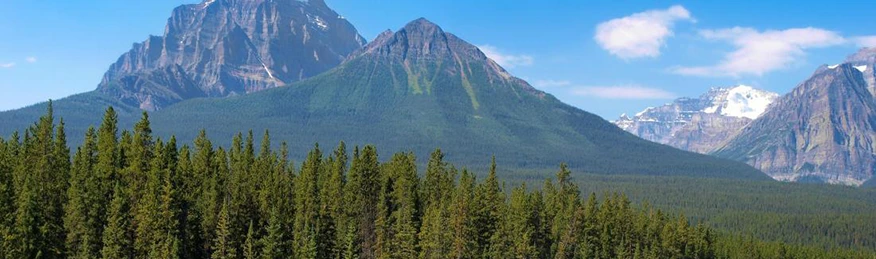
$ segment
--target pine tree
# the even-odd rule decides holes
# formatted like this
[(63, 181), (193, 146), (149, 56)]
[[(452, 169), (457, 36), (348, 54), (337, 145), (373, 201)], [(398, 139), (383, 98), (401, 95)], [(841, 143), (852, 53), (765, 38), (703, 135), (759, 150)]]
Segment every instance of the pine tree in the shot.
[(107, 226), (103, 234), (103, 247), (101, 250), (101, 258), (133, 258), (133, 246), (132, 233), (129, 232), (130, 214), (128, 201), (129, 199), (120, 184), (117, 183), (114, 189), (113, 197), (109, 209), (107, 222)]
[(475, 177), (464, 169), (458, 184), (453, 194), (453, 201), (449, 208), (451, 214), (450, 219), (450, 228), (452, 228), (452, 249), (449, 255), (453, 258), (473, 258), (476, 256), (477, 238), (478, 233), (475, 225), (474, 216), (474, 208), (475, 210), (474, 197)]
[(9, 245), (12, 241), (7, 239), (12, 236), (12, 230), (14, 210), (14, 197), (12, 177), (13, 173), (13, 168), (11, 144), (9, 144), (0, 137), (0, 254), (7, 255), (11, 253), (11, 248)]
[(216, 230), (215, 238), (212, 245), (213, 251), (211, 258), (214, 259), (228, 259), (237, 258), (236, 245), (232, 236), (231, 227), (230, 223), (232, 221), (228, 202), (227, 201), (222, 204), (219, 215)]
[(97, 207), (95, 203), (101, 199), (98, 187), (100, 180), (93, 172), (97, 160), (96, 155), (97, 150), (95, 129), (92, 127), (87, 130), (84, 142), (78, 149), (74, 157), (73, 165), (70, 173), (69, 186), (67, 190), (68, 202), (65, 206), (64, 225), (67, 233), (65, 245), (69, 258), (94, 258), (100, 246), (100, 219), (97, 218)]
[(390, 258), (415, 258), (418, 254), (417, 246), (418, 242), (417, 237), (419, 227), (419, 222), (418, 207), (419, 199), (418, 195), (419, 181), (417, 174), (415, 158), (413, 154), (399, 154), (395, 155), (389, 167), (391, 171), (392, 178), (394, 178), (391, 195), (392, 210), (389, 215), (390, 217), (390, 230), (392, 237), (388, 244)]
[[(160, 189), (160, 194), (158, 198), (159, 208), (152, 236), (158, 237), (153, 245), (150, 252), (150, 258), (179, 258), (181, 254), (181, 244), (183, 240), (180, 236), (180, 219), (181, 210), (180, 205), (180, 199), (178, 191), (179, 177), (171, 167), (164, 170), (163, 180), (163, 184)], [(176, 151), (173, 139), (167, 145)], [(157, 253), (158, 256), (151, 256)]]
[(504, 197), (504, 193), (499, 184), (497, 176), (497, 167), (495, 157), (492, 157), (489, 173), (486, 179), (477, 186), (475, 200), (476, 204), (475, 211), (475, 225), (477, 229), (478, 236), (476, 238), (477, 245), (476, 250), (476, 254), (486, 254), (489, 249), (491, 239), (499, 228), (499, 221), (503, 213), (502, 209), (505, 203)]
[(327, 172), (326, 176), (322, 178), (320, 189), (320, 197), (324, 197), (321, 201), (323, 204), (321, 214), (323, 215), (324, 229), (324, 234), (335, 233), (331, 236), (327, 236), (332, 247), (330, 253), (330, 257), (337, 258), (341, 256), (342, 250), (341, 245), (343, 242), (343, 232), (346, 228), (344, 210), (344, 186), (346, 183), (346, 171), (347, 157), (345, 144), (342, 140), (327, 161), (323, 169)]
[(18, 181), (20, 186), (16, 205), (16, 214), (12, 242), (14, 247), (12, 253), (18, 256), (29, 257), (39, 256), (41, 257), (56, 258), (64, 256), (64, 240), (65, 236), (63, 224), (64, 206), (66, 202), (67, 176), (69, 172), (69, 150), (66, 146), (66, 137), (64, 133), (63, 124), (55, 131), (52, 103), (49, 102), (47, 113), (40, 118), (38, 122), (26, 131), (23, 149), (18, 156), (18, 165), (14, 171), (13, 181)]
[(172, 201), (172, 182), (168, 178), (171, 174), (169, 166), (171, 159), (167, 149), (160, 139), (156, 141), (153, 150), (154, 157), (151, 162), (142, 196), (140, 199), (134, 219), (137, 223), (135, 231), (135, 250), (138, 257), (149, 256), (159, 253), (164, 245), (164, 240), (167, 236), (164, 224), (170, 224), (168, 219), (173, 217), (165, 214), (174, 212), (163, 210), (166, 208), (173, 208), (170, 204)]
[(256, 244), (256, 240), (257, 240), (255, 236), (253, 226), (252, 221), (249, 225), (245, 241), (243, 245), (243, 259), (254, 259), (259, 258), (257, 245)]
[(131, 145), (125, 149), (125, 159), (127, 165), (123, 173), (126, 183), (131, 190), (132, 198), (132, 202), (136, 203), (143, 190), (143, 185), (146, 181), (146, 175), (150, 168), (150, 162), (153, 156), (153, 149), (154, 141), (152, 137), (152, 132), (147, 112), (143, 112), (141, 120), (135, 125), (133, 135), (131, 141)]
[(291, 248), (291, 244), (289, 241), (289, 237), (286, 232), (283, 225), (282, 216), (279, 209), (275, 208), (271, 210), (269, 221), (268, 222), (265, 236), (260, 241), (262, 248), (262, 258), (271, 259), (289, 258), (293, 255), (289, 252), (289, 248)]
[(599, 204), (597, 202), (595, 193), (591, 193), (585, 206), (584, 207), (584, 221), (579, 238), (578, 254), (584, 258), (596, 258), (599, 245), (598, 243), (599, 235), (599, 222), (597, 218), (597, 212), (599, 208)]
[(40, 216), (39, 205), (39, 194), (42, 190), (38, 188), (38, 185), (32, 177), (26, 177), (18, 194), (16, 203), (15, 222), (14, 220), (12, 239), (10, 242), (12, 247), (10, 253), (10, 258), (38, 258), (49, 254), (41, 236), (39, 226), (45, 223)]
[(200, 230), (202, 243), (198, 245), (205, 254), (209, 254), (209, 247), (215, 233), (216, 220), (221, 202), (220, 198), (223, 194), (220, 184), (221, 180), (216, 169), (215, 160), (216, 155), (211, 142), (208, 138), (205, 130), (201, 130), (194, 142), (194, 154), (192, 158), (192, 173), (194, 182), (192, 188), (197, 188), (200, 195), (195, 196), (195, 208), (200, 216)]
[[(559, 245), (571, 246), (573, 237), (569, 237), (566, 243), (561, 242), (562, 235), (573, 235), (567, 230), (575, 224), (574, 216), (579, 204), (580, 195), (577, 187), (572, 182), (570, 178), (571, 173), (565, 164), (561, 164), (560, 169), (557, 173), (557, 182), (554, 186), (549, 180), (544, 188), (545, 201), (546, 199), (544, 214), (547, 225), (545, 230), (551, 232), (548, 237), (548, 242), (553, 243), (548, 254), (557, 255)], [(569, 253), (569, 249), (564, 247), (564, 254)]]
[[(295, 180), (295, 194), (294, 198), (296, 215), (294, 223), (295, 247), (305, 247), (315, 240), (317, 244), (322, 240), (316, 240), (318, 232), (319, 226), (320, 201), (318, 185), (322, 154), (317, 144), (312, 151), (310, 151), (302, 166), (299, 176)], [(298, 258), (310, 258), (310, 251), (303, 249), (299, 249), (296, 253)]]
[[(376, 219), (376, 209), (380, 188), (380, 176), (378, 159), (376, 149), (372, 146), (366, 146), (359, 155), (358, 147), (354, 149), (354, 156), (351, 164), (349, 180), (347, 185), (345, 185), (345, 200), (348, 205), (347, 217), (348, 223), (354, 225), (347, 227), (345, 236), (355, 236), (352, 242), (345, 242), (345, 246), (346, 254), (351, 256), (355, 255), (361, 258), (375, 258), (374, 247), (374, 241), (376, 237), (376, 231), (374, 223)], [(354, 254), (350, 249), (359, 250)]]
[(449, 201), (452, 197), (454, 187), (455, 169), (449, 168), (443, 160), (443, 154), (440, 149), (436, 149), (432, 154), (428, 163), (426, 175), (422, 185), (421, 194), (424, 214), (423, 216), (421, 229), (419, 233), (420, 247), (420, 258), (446, 258), (449, 254), (453, 238), (453, 234), (447, 227), (449, 224)]
[(527, 192), (525, 184), (514, 189), (511, 194), (508, 214), (508, 228), (518, 233), (511, 238), (510, 251), (518, 258), (539, 258), (537, 234), (538, 232), (535, 214), (535, 197)]

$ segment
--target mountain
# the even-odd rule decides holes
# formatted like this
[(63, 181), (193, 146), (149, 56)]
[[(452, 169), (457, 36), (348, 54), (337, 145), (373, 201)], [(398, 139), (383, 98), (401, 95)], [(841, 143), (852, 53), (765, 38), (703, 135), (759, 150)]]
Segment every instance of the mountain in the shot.
[(697, 98), (680, 98), (663, 106), (647, 108), (632, 118), (624, 114), (613, 123), (625, 130), (647, 140), (699, 153), (707, 153), (721, 146), (726, 141), (732, 137), (753, 119), (757, 118), (778, 96), (778, 94), (743, 85), (728, 88), (712, 88), (706, 93)]
[(779, 180), (794, 181), (814, 181), (836, 184), (859, 185), (872, 178), (876, 167), (876, 103), (873, 97), (873, 67), (876, 63), (876, 50), (865, 49), (851, 56), (842, 64), (819, 67), (812, 76), (773, 104), (761, 117), (754, 121), (714, 154), (718, 156), (746, 162)]
[(332, 145), (343, 139), (349, 145), (375, 144), (388, 152), (411, 151), (422, 156), (440, 147), (452, 162), (467, 166), (484, 166), (492, 154), (515, 169), (548, 169), (567, 161), (572, 168), (597, 173), (672, 175), (757, 179), (768, 179), (765, 175), (744, 164), (683, 151), (637, 138), (597, 116), (570, 106), (514, 77), (474, 46), (425, 19), (416, 19), (396, 32), (386, 31), (366, 46), (355, 52), (339, 66), (323, 74), (282, 87), (236, 97), (188, 100), (152, 113), (153, 128), (160, 135), (174, 134), (182, 140), (192, 140), (199, 129), (205, 128), (217, 139), (226, 139), (240, 131), (270, 129), (271, 138), (287, 141), (302, 152), (315, 142)]
[(340, 64), (347, 55), (361, 47), (365, 42), (352, 25), (327, 6), (323, 0), (296, 1), (292, 0), (208, 0), (199, 4), (184, 5), (176, 8), (168, 20), (163, 36), (151, 36), (145, 41), (134, 45), (130, 51), (122, 55), (106, 72), (97, 90), (126, 104), (145, 110), (154, 111), (183, 100), (200, 97), (222, 97), (249, 93), (280, 86), (322, 73)]

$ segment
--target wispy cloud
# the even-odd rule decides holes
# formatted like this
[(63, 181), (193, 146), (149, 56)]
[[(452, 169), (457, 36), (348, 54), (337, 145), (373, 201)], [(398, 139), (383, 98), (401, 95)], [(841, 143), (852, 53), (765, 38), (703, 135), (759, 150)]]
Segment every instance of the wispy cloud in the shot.
[(785, 68), (804, 57), (807, 49), (828, 47), (843, 44), (847, 42), (840, 34), (832, 31), (811, 27), (761, 31), (751, 28), (735, 27), (726, 29), (712, 30), (701, 30), (700, 34), (703, 38), (711, 40), (726, 41), (732, 44), (736, 49), (726, 54), (722, 60), (716, 64), (705, 66), (685, 66), (670, 68), (672, 72), (683, 75), (706, 76), (725, 76), (736, 77), (744, 75), (753, 75), (760, 76), (769, 72)]
[(571, 85), (571, 82), (566, 80), (553, 80), (547, 79), (549, 80), (537, 80), (533, 82), (533, 85), (540, 88), (562, 87)]
[(859, 36), (861, 37), (856, 37), (852, 38), (852, 42), (853, 41), (860, 47), (876, 47), (876, 36)]
[(35, 57), (31, 56), (24, 59), (29, 63), (35, 63), (39, 60)]
[(9, 62), (11, 63), (0, 63), (0, 68), (11, 68), (15, 66), (17, 64)]
[(687, 9), (678, 4), (667, 9), (647, 11), (620, 18), (613, 19), (599, 24), (596, 29), (595, 39), (599, 45), (613, 55), (625, 59), (649, 57), (658, 57), (661, 53), (661, 49), (665, 44), (666, 39), (674, 35), (672, 30), (675, 23), (681, 21), (696, 22)]
[(493, 60), (497, 63), (503, 67), (507, 68), (511, 68), (519, 66), (531, 66), (534, 62), (534, 58), (528, 55), (516, 55), (508, 54), (504, 53), (494, 46), (490, 45), (478, 45), (477, 47), (489, 58)]
[(676, 95), (670, 92), (660, 89), (647, 87), (636, 85), (622, 85), (618, 86), (588, 86), (576, 87), (570, 91), (573, 95), (593, 97), (608, 99), (670, 99), (675, 98)]

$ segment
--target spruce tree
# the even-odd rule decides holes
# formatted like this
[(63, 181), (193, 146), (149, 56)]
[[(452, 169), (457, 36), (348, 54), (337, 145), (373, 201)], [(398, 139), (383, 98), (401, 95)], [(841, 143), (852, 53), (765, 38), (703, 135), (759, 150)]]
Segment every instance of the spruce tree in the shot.
[(418, 254), (417, 246), (418, 242), (417, 237), (419, 226), (418, 204), (419, 202), (418, 190), (419, 186), (419, 179), (417, 175), (415, 158), (412, 153), (395, 155), (390, 163), (391, 177), (395, 179), (390, 193), (391, 197), (392, 210), (389, 215), (390, 221), (389, 229), (392, 234), (388, 244), (389, 258), (415, 258)]
[(96, 164), (97, 143), (95, 130), (92, 126), (86, 131), (84, 143), (78, 148), (74, 157), (69, 179), (69, 186), (67, 190), (68, 202), (65, 206), (64, 224), (67, 235), (65, 244), (68, 256), (72, 258), (94, 258), (101, 244), (100, 225), (101, 220), (97, 218), (98, 208), (94, 203), (99, 201), (101, 197), (97, 186), (101, 181), (93, 171)]
[(114, 189), (113, 198), (110, 205), (108, 214), (107, 225), (102, 237), (103, 243), (103, 247), (101, 250), (101, 258), (133, 258), (133, 234), (129, 232), (129, 227), (130, 223), (129, 198), (121, 184), (117, 183)]
[(14, 207), (14, 196), (12, 178), (13, 172), (11, 148), (9, 144), (0, 137), (0, 254), (7, 255), (11, 253), (9, 244), (11, 240), (8, 240), (12, 233)]
[(475, 207), (474, 200), (475, 177), (464, 169), (456, 188), (453, 193), (453, 201), (449, 208), (450, 216), (450, 227), (452, 230), (452, 249), (449, 254), (453, 258), (472, 258), (476, 256), (477, 238), (477, 229), (475, 225), (474, 214)]
[(271, 211), (267, 226), (266, 233), (260, 241), (262, 248), (261, 254), (263, 258), (272, 259), (288, 258), (293, 256), (289, 251), (292, 245), (289, 241), (289, 237), (285, 229), (281, 214), (279, 209), (275, 208), (271, 210)]
[(232, 221), (228, 202), (227, 201), (222, 204), (218, 218), (215, 237), (212, 247), (213, 251), (211, 257), (213, 259), (230, 259), (237, 258), (236, 244), (234, 242), (233, 234), (231, 230), (231, 221)]
[(477, 246), (475, 251), (479, 254), (486, 254), (489, 249), (490, 244), (490, 240), (499, 228), (499, 221), (503, 212), (502, 209), (505, 203), (504, 198), (504, 194), (499, 184), (497, 174), (497, 167), (495, 157), (492, 157), (489, 172), (487, 178), (477, 186), (475, 201), (475, 218), (478, 236), (476, 238)]
[[(318, 183), (322, 154), (317, 144), (309, 153), (303, 164), (299, 175), (295, 179), (294, 195), (295, 205), (294, 236), (295, 247), (305, 247), (315, 240), (318, 244), (317, 236), (312, 236), (318, 234), (320, 210), (320, 201)], [(304, 249), (300, 249), (296, 252), (297, 258), (309, 258), (310, 252)]]
[(257, 240), (255, 236), (253, 223), (251, 222), (248, 227), (248, 229), (242, 250), (244, 259), (254, 259), (259, 258), (257, 243), (256, 245)]

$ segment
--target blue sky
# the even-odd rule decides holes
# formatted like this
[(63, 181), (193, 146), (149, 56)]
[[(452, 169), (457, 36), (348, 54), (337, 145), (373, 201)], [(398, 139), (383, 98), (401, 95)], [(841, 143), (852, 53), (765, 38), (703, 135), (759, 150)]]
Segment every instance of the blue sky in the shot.
[[(876, 19), (872, 19), (872, 7), (864, 1), (829, 4), (819, 1), (798, 1), (791, 4), (779, 1), (604, 1), (488, 1), (472, 0), (384, 1), (328, 0), (328, 5), (353, 23), (365, 38), (372, 39), (382, 30), (399, 28), (412, 19), (424, 17), (481, 48), (515, 75), (573, 105), (612, 120), (623, 112), (634, 113), (646, 107), (669, 102), (675, 97), (700, 95), (710, 87), (746, 84), (784, 94), (810, 75), (821, 64), (836, 64), (860, 47), (876, 43)], [(135, 42), (141, 42), (150, 34), (162, 35), (165, 22), (174, 6), (200, 2), (163, 0), (139, 1), (93, 0), (89, 1), (1, 1), (0, 7), (0, 110), (14, 109), (51, 98), (55, 99), (94, 89), (106, 69)]]

